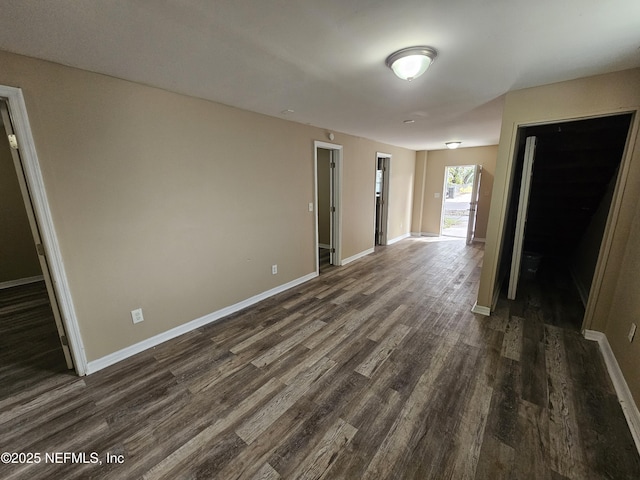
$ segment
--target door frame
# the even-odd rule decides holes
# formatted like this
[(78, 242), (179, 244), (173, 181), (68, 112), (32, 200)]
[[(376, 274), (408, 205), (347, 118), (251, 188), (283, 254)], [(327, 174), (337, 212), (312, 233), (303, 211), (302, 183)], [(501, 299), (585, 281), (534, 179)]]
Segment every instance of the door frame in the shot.
[(23, 175), (31, 201), (35, 221), (41, 238), (51, 277), (51, 285), (58, 304), (60, 316), (66, 334), (75, 371), (79, 375), (87, 375), (87, 361), (75, 310), (53, 221), (40, 166), (30, 126), (23, 94), (21, 88), (0, 85), (0, 97), (5, 98), (14, 131), (18, 141)]
[(342, 221), (341, 201), (342, 183), (342, 168), (343, 146), (338, 144), (329, 143), (321, 141), (314, 141), (314, 203), (313, 203), (315, 231), (315, 247), (316, 273), (318, 276), (320, 272), (319, 263), (319, 236), (318, 213), (318, 177), (317, 173), (318, 163), (318, 149), (322, 148), (330, 151), (330, 160), (336, 165), (332, 169), (330, 177), (330, 200), (332, 211), (330, 224), (331, 236), (331, 264), (336, 265), (342, 265), (341, 256), (341, 243)]
[(510, 162), (507, 169), (506, 175), (508, 187), (505, 192), (501, 206), (497, 254), (492, 273), (494, 280), (493, 288), (491, 292), (493, 299), (490, 308), (479, 307), (475, 312), (487, 315), (496, 308), (504, 277), (500, 275), (500, 266), (505, 248), (505, 225), (508, 212), (508, 205), (515, 177), (515, 166), (517, 162), (519, 135), (523, 128), (545, 125), (627, 114), (633, 115), (622, 157), (608, 216), (600, 247), (592, 282), (582, 323), (581, 331), (590, 330), (594, 321), (595, 311), (600, 295), (606, 267), (613, 244), (614, 234), (617, 226), (625, 188), (628, 179), (634, 144), (640, 128), (640, 110), (636, 108), (621, 108), (617, 110), (606, 110), (578, 116), (550, 118), (538, 121), (526, 121), (514, 123), (509, 149)]
[[(448, 169), (458, 167), (474, 167), (474, 177), (472, 187), (472, 192), (471, 199), (469, 203), (469, 218), (467, 221), (465, 237), (458, 237), (452, 236), (448, 238), (464, 238), (466, 243), (469, 244), (473, 242), (468, 242), (471, 219), (473, 210), (472, 208), (474, 201), (474, 194), (479, 193), (478, 173), (482, 171), (482, 165), (474, 164), (461, 163), (459, 164), (445, 164), (443, 172), (443, 182), (441, 199), (441, 204), (439, 220), (439, 229), (438, 236), (443, 236), (445, 215), (447, 188), (449, 174)], [(477, 199), (475, 202), (475, 211), (477, 214)]]
[[(376, 151), (375, 168), (376, 173), (379, 158), (383, 160), (383, 173), (381, 197), (382, 205), (380, 216), (381, 216), (380, 221), (382, 229), (382, 233), (377, 240), (379, 245), (387, 245), (388, 241), (388, 218), (390, 185), (391, 154)], [(374, 236), (375, 234), (377, 223), (377, 216), (374, 203)], [(378, 178), (374, 178), (374, 189), (375, 187), (375, 182)], [(375, 240), (373, 245), (376, 245)], [(374, 196), (374, 201), (375, 203), (375, 194)]]

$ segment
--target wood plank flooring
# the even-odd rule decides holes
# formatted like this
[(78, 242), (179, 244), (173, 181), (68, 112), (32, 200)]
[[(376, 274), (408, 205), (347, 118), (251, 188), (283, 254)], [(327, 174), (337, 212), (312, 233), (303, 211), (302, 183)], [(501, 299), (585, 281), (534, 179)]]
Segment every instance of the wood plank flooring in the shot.
[(58, 337), (44, 281), (0, 290), (0, 386), (0, 401), (44, 380), (51, 379), (67, 371), (63, 353)]
[[(501, 299), (496, 313), (487, 319), (469, 312), (476, 296), (483, 250), (460, 241), (411, 238), (384, 248), (345, 267), (333, 267), (314, 280), (87, 377), (73, 377), (60, 370), (26, 379), (3, 361), (11, 342), (3, 342), (0, 408), (0, 451), (41, 453), (40, 464), (0, 464), (0, 479), (17, 479), (380, 479), (640, 479), (640, 460), (597, 347), (571, 329), (547, 322), (549, 302), (536, 302), (534, 293), (515, 303)], [(86, 453), (86, 464), (59, 457), (59, 462), (46, 461), (45, 452)], [(554, 319), (564, 315), (554, 300)], [(0, 305), (3, 322), (13, 322)], [(27, 359), (31, 357), (24, 348), (19, 355)], [(101, 464), (91, 463), (95, 451)]]

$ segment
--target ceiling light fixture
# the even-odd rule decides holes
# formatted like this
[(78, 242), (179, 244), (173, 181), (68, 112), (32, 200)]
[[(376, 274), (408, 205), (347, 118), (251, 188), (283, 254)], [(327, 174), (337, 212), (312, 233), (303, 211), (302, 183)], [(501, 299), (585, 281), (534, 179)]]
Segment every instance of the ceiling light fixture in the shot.
[(445, 145), (446, 145), (448, 149), (456, 149), (460, 146), (462, 142), (458, 141), (453, 141), (451, 142), (446, 142)]
[(435, 59), (437, 55), (437, 51), (431, 47), (425, 46), (418, 46), (405, 48), (395, 52), (388, 56), (385, 63), (400, 79), (411, 81), (423, 74)]

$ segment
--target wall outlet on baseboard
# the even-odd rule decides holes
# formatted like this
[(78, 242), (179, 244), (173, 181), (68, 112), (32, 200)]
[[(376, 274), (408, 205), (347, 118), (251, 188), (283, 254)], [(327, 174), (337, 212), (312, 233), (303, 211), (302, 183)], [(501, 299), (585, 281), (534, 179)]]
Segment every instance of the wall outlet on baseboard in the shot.
[(636, 327), (637, 327), (635, 323), (632, 323), (630, 329), (628, 336), (629, 343), (630, 342), (632, 342), (636, 331)]
[(134, 324), (142, 322), (144, 320), (143, 315), (142, 308), (137, 308), (139, 309), (132, 310), (131, 313), (132, 320)]
[(272, 266), (272, 274), (274, 275), (278, 273), (278, 268), (277, 264), (273, 265)]

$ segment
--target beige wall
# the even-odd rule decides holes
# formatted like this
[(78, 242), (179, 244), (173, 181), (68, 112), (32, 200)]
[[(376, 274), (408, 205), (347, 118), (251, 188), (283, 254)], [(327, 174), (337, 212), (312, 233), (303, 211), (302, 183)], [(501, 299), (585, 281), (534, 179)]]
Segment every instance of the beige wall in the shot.
[[(0, 142), (0, 283), (18, 280), (41, 275), (39, 263), (27, 216), (10, 150), (5, 136), (4, 140)], [(4, 134), (4, 127), (0, 120), (0, 129)]]
[(638, 139), (638, 120), (637, 112), (640, 107), (640, 69), (626, 71), (586, 78), (512, 92), (506, 96), (487, 236), (487, 240), (477, 302), (479, 306), (491, 307), (494, 292), (500, 280), (496, 274), (500, 256), (505, 214), (512, 168), (517, 129), (521, 125), (632, 111), (636, 112), (628, 151), (623, 160), (623, 174), (627, 179), (618, 204), (614, 205), (617, 222), (611, 233), (610, 253), (602, 275), (602, 285), (594, 284), (589, 309), (592, 314), (592, 321), (584, 327), (606, 334), (637, 404), (640, 400), (640, 340), (629, 343), (626, 338), (631, 322), (638, 322), (637, 293), (640, 289), (640, 281), (636, 271), (629, 266), (638, 264), (640, 233), (638, 229), (637, 206), (640, 202), (640, 145)]
[(331, 187), (330, 182), (330, 160), (331, 152), (326, 149), (318, 148), (317, 159), (318, 208), (318, 239), (320, 244), (331, 245), (330, 208), (330, 191)]
[[(392, 154), (390, 161), (390, 176), (388, 190), (388, 204), (387, 243), (410, 234), (411, 224), (412, 205), (414, 193), (415, 159), (415, 152), (410, 152), (398, 150)], [(374, 185), (372, 201), (374, 209), (374, 226), (375, 224), (375, 178), (376, 158), (372, 160), (374, 167)], [(388, 148), (384, 148), (380, 153), (391, 153)]]
[(414, 182), (414, 194), (412, 204), (411, 231), (412, 235), (419, 236), (423, 230), (422, 229), (422, 221), (424, 210), (424, 204), (426, 177), (426, 173), (428, 156), (428, 151), (416, 151)]
[[(314, 196), (313, 141), (325, 139), (325, 130), (231, 108), (222, 105), (60, 65), (0, 52), (0, 84), (21, 87), (23, 91), (50, 207), (88, 360), (95, 360), (177, 326), (315, 272), (315, 214), (307, 209)], [(391, 179), (399, 193), (412, 190), (415, 152), (337, 133), (334, 143), (343, 145), (342, 258), (347, 258), (373, 247), (375, 152), (381, 150), (394, 154), (400, 179)], [(133, 326), (129, 311), (142, 306), (146, 321)], [(390, 222), (408, 227), (407, 212)], [(271, 264), (278, 264), (278, 275), (271, 275)]]
[(476, 230), (476, 237), (482, 239), (486, 237), (486, 227), (488, 219), (498, 146), (491, 146), (440, 150), (425, 152), (417, 152), (416, 179), (417, 183), (414, 188), (417, 196), (414, 202), (414, 209), (421, 209), (421, 216), (414, 215), (412, 232), (433, 235), (440, 235), (445, 167), (463, 165), (482, 165), (483, 169), (478, 207)]

